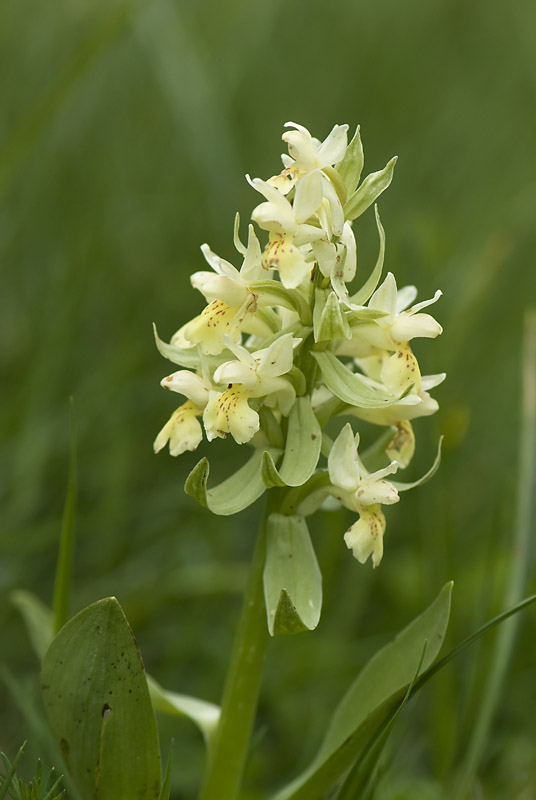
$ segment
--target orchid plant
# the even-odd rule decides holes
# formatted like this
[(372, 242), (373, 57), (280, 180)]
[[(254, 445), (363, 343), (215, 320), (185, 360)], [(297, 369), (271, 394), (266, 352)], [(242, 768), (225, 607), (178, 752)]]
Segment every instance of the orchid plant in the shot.
[[(260, 525), (221, 706), (165, 689), (146, 674), (132, 633), (116, 598), (101, 599), (68, 621), (66, 609), (69, 581), (71, 505), (66, 505), (66, 532), (61, 543), (53, 613), (26, 595), (18, 600), (42, 663), (43, 698), (53, 732), (61, 748), (70, 794), (77, 800), (170, 799), (170, 764), (162, 781), (155, 711), (189, 718), (201, 729), (208, 749), (199, 800), (236, 800), (240, 795), (266, 652), (271, 636), (312, 631), (319, 624), (322, 602), (322, 574), (308, 532), (307, 517), (344, 506), (356, 516), (341, 538), (358, 562), (378, 567), (384, 554), (385, 508), (398, 502), (402, 493), (430, 479), (439, 465), (439, 455), (420, 481), (400, 482), (398, 474), (410, 464), (416, 448), (412, 420), (435, 413), (439, 404), (429, 393), (446, 375), (422, 375), (412, 344), (415, 338), (436, 338), (443, 329), (425, 309), (442, 295), (417, 303), (413, 285), (399, 289), (391, 272), (382, 279), (386, 237), (375, 206), (379, 245), (377, 261), (367, 276), (359, 270), (352, 222), (368, 210), (391, 182), (396, 160), (361, 180), (364, 159), (359, 127), (348, 143), (348, 125), (336, 125), (322, 143), (300, 125), (288, 122), (282, 138), (288, 147), (281, 171), (266, 180), (246, 178), (263, 199), (253, 210), (244, 244), (238, 214), (233, 229), (238, 266), (215, 254), (206, 243), (200, 248), (209, 268), (194, 272), (190, 281), (206, 300), (205, 308), (165, 342), (155, 333), (158, 350), (179, 369), (164, 377), (160, 385), (181, 399), (153, 442), (156, 453), (168, 447), (172, 457), (197, 449), (205, 436), (209, 442), (230, 437), (246, 452), (243, 466), (217, 486), (208, 487), (209, 461), (203, 457), (187, 477), (185, 491), (215, 515), (233, 515), (266, 495), (265, 511)], [(272, 800), (312, 800), (336, 789), (341, 800), (355, 796), (367, 756), (393, 722), (401, 704), (433, 664), (447, 629), (451, 585), (447, 584), (429, 608), (368, 662), (336, 709), (316, 757), (302, 773), (277, 791)], [(373, 425), (379, 431), (364, 448), (361, 443)]]

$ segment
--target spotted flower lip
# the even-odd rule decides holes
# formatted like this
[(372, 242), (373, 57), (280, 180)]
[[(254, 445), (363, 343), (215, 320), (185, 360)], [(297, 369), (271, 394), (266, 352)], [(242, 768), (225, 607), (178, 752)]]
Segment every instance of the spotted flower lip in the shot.
[(193, 452), (202, 441), (203, 435), (201, 426), (197, 418), (203, 413), (203, 408), (189, 400), (174, 411), (170, 418), (158, 434), (154, 442), (154, 452), (157, 453), (169, 443), (170, 456), (178, 456), (188, 450)]
[(237, 356), (236, 360), (225, 362), (216, 369), (213, 378), (215, 384), (227, 384), (227, 388), (221, 392), (211, 390), (203, 417), (205, 428), (209, 441), (217, 437), (223, 438), (230, 432), (237, 443), (242, 444), (250, 440), (259, 429), (260, 422), (258, 412), (249, 406), (248, 399), (264, 398), (268, 405), (276, 403), (283, 414), (288, 414), (296, 398), (294, 387), (284, 376), (293, 366), (293, 349), (301, 340), (293, 338), (291, 334), (284, 334), (268, 347), (252, 353), (226, 337), (225, 345)]

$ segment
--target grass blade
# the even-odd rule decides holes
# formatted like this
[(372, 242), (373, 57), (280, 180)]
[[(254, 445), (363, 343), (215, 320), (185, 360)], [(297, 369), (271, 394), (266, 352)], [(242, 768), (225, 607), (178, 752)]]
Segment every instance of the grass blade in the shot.
[[(530, 556), (533, 525), (536, 464), (536, 309), (532, 308), (526, 313), (523, 339), (521, 424), (519, 448), (519, 465), (515, 539), (513, 544), (511, 570), (505, 596), (506, 605), (516, 603), (523, 594), (526, 588), (531, 560)], [(498, 635), (490, 661), (481, 704), (466, 754), (456, 797), (460, 798), (465, 795), (477, 771), (486, 747), (495, 712), (497, 707), (514, 647), (519, 621), (514, 619), (502, 627)]]
[(70, 450), (67, 493), (64, 508), (55, 579), (53, 604), (54, 620), (54, 633), (58, 632), (68, 619), (68, 609), (71, 585), (72, 561), (76, 507), (76, 439), (74, 401), (71, 396), (69, 412), (70, 432)]

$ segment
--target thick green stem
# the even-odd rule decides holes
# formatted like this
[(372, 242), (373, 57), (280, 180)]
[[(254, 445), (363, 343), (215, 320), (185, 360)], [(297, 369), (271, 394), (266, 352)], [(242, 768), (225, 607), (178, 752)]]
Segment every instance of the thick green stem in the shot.
[(267, 627), (262, 581), (266, 546), (266, 523), (269, 512), (269, 499), (266, 511), (259, 531), (243, 605), (223, 695), (220, 721), (199, 800), (234, 800), (238, 798), (256, 710), (265, 653), (269, 638)]

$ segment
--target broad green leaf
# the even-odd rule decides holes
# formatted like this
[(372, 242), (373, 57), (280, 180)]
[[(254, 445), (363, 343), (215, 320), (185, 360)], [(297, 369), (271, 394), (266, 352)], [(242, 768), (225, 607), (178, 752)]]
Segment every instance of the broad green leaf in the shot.
[(115, 598), (106, 598), (86, 608), (67, 623), (53, 641), (44, 658), (41, 674), (43, 699), (53, 733), (59, 743), (68, 769), (84, 800), (113, 800), (132, 798), (139, 800), (157, 800), (161, 788), (160, 759), (157, 728), (141, 657), (131, 630), (122, 609)]
[(287, 516), (280, 514), (271, 514), (268, 519), (267, 530), (266, 560), (263, 579), (268, 625), (270, 635), (291, 634), (313, 629), (317, 626), (320, 616), (322, 600), (322, 586), (321, 575), (304, 518), (300, 516)]
[(380, 280), (383, 268), (385, 253), (385, 232), (381, 222), (377, 205), (375, 205), (375, 216), (380, 242), (380, 246), (377, 260), (374, 268), (371, 274), (361, 289), (350, 298), (351, 303), (357, 305), (362, 305), (368, 301), (377, 287)]
[(448, 624), (452, 583), (448, 583), (442, 590), (431, 606), (411, 623), (392, 641), (375, 654), (365, 666), (336, 709), (318, 753), (308, 768), (296, 779), (278, 793), (274, 800), (321, 800), (338, 779), (343, 775), (370, 740), (379, 726), (385, 721), (404, 695), (413, 679), (425, 642), (426, 648), (421, 667), (420, 674), (424, 673), (434, 661), (442, 645)]
[(349, 198), (344, 208), (345, 218), (350, 221), (354, 220), (366, 211), (383, 191), (390, 185), (397, 159), (395, 155), (388, 163), (383, 170), (373, 173), (367, 176), (358, 188)]
[(14, 590), (10, 596), (11, 601), (21, 614), (23, 618), (31, 644), (39, 660), (42, 660), (54, 637), (54, 618), (53, 611), (47, 606), (34, 594), (25, 590)]
[(348, 146), (343, 160), (336, 166), (336, 170), (342, 180), (348, 195), (353, 193), (358, 185), (363, 167), (364, 163), (364, 155), (362, 143), (360, 135), (360, 126), (357, 126), (354, 136)]
[(421, 485), (429, 480), (434, 476), (438, 469), (441, 461), (441, 450), (442, 442), (444, 437), (442, 435), (439, 440), (437, 453), (433, 463), (429, 470), (417, 480), (413, 482), (402, 482), (390, 481), (397, 489), (399, 491), (406, 491)]
[[(219, 515), (231, 515), (243, 510), (256, 501), (264, 492), (266, 488), (261, 475), (261, 464), (264, 453), (260, 450), (256, 450), (247, 463), (230, 477), (212, 489), (207, 489), (207, 482), (210, 468), (207, 458), (201, 459), (188, 476), (185, 485), (185, 491), (213, 513)], [(280, 451), (274, 450), (266, 451), (275, 456)]]
[(380, 727), (359, 756), (338, 795), (336, 800), (354, 800), (359, 797), (365, 796), (365, 792), (374, 778), (374, 774), (384, 747), (391, 731), (404, 707), (410, 698), (418, 677), (421, 672), (422, 664), (427, 645), (425, 641), (413, 678), (407, 689), (402, 701)]
[(286, 445), (281, 467), (277, 470), (271, 454), (267, 452), (264, 453), (262, 465), (262, 479), (267, 487), (278, 486), (298, 486), (306, 482), (311, 476), (315, 470), (319, 459), (322, 440), (322, 434), (320, 426), (312, 409), (310, 397), (298, 397), (289, 415), (287, 438)]
[(316, 360), (321, 370), (323, 382), (332, 393), (341, 400), (350, 405), (362, 408), (381, 408), (394, 404), (399, 399), (384, 390), (372, 387), (364, 376), (352, 372), (344, 366), (335, 355), (329, 352), (312, 351), (312, 354)]
[(335, 293), (322, 289), (316, 289), (315, 294), (315, 304), (313, 318), (313, 329), (315, 342), (324, 341), (331, 341), (342, 338), (351, 339), (351, 331), (348, 322), (341, 309), (338, 297)]
[(193, 721), (201, 731), (208, 747), (210, 745), (219, 720), (220, 710), (218, 706), (212, 703), (193, 697), (166, 690), (162, 687), (151, 677), (146, 676), (153, 708), (157, 711), (174, 716), (186, 717)]
[(257, 281), (248, 284), (248, 288), (253, 292), (260, 295), (260, 301), (269, 305), (281, 306), (297, 312), (303, 325), (307, 326), (311, 324), (311, 313), (309, 305), (303, 296), (296, 289), (286, 289), (279, 281), (271, 280)]

